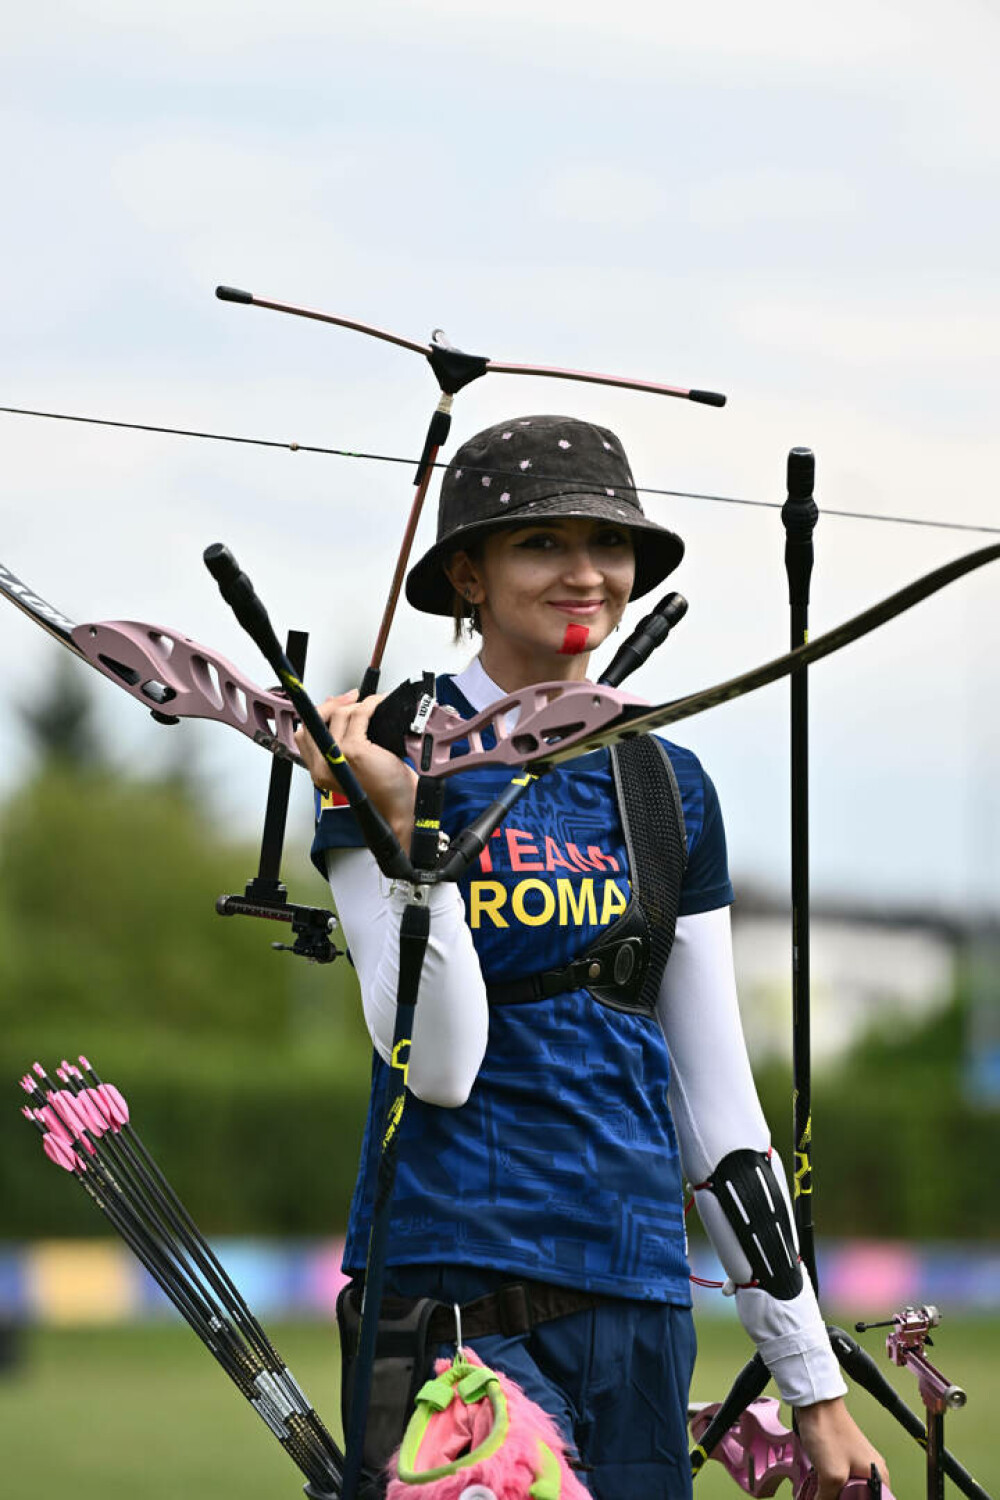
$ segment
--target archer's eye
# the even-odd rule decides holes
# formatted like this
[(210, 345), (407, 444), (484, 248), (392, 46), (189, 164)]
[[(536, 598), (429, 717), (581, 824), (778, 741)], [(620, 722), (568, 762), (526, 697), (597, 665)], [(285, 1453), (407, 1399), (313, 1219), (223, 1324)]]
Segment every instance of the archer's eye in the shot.
[(558, 545), (558, 540), (554, 533), (545, 531), (532, 532), (513, 543), (514, 547), (538, 550), (548, 550)]
[(595, 532), (594, 541), (595, 545), (608, 548), (632, 548), (632, 539), (630, 534), (622, 528), (615, 526), (602, 527), (596, 534)]

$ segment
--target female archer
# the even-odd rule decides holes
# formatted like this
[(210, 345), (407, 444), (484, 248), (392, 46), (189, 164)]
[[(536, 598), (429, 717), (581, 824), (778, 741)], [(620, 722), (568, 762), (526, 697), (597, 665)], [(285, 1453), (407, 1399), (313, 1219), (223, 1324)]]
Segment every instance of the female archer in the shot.
[[(770, 1145), (743, 1042), (734, 982), (728, 909), (733, 897), (717, 794), (694, 754), (647, 735), (620, 750), (594, 752), (544, 774), (517, 805), (461, 884), (430, 887), (431, 933), (416, 1011), (392, 1218), (387, 1287), (402, 1309), (461, 1304), (465, 1340), (555, 1418), (598, 1500), (690, 1495), (686, 1407), (695, 1352), (682, 1202), (685, 1178), (696, 1186), (698, 1208), (731, 1281), (741, 1319), (797, 1417), (800, 1436), (819, 1473), (821, 1500), (883, 1463), (845, 1409), (844, 1387), (807, 1274), (798, 1259), (782, 1168)], [(436, 542), (407, 577), (409, 603), (481, 636), (480, 652), (460, 674), (438, 678), (437, 697), (467, 719), (534, 682), (586, 680), (590, 655), (617, 627), (627, 604), (657, 586), (681, 561), (682, 540), (643, 515), (622, 444), (609, 430), (565, 417), (529, 416), (491, 427), (461, 447), (443, 477)], [(395, 1013), (402, 892), (387, 888), (347, 809), (326, 798), (312, 854), (329, 880), (354, 962), (375, 1052), (372, 1099), (345, 1251), (345, 1272), (363, 1276)], [(367, 736), (377, 699), (329, 698), (320, 708), (344, 754), (405, 847), (412, 832), (416, 775), (403, 760)], [(461, 829), (509, 782), (510, 771), (486, 766), (448, 778), (443, 828)], [(329, 770), (301, 730), (299, 745), (320, 789), (333, 789)], [(446, 1326), (432, 1313), (421, 1324), (433, 1358)]]

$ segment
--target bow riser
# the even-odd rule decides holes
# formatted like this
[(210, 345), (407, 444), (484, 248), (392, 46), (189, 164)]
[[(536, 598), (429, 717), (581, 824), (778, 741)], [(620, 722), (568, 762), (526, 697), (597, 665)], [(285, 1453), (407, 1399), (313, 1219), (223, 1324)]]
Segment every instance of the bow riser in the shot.
[[(556, 681), (528, 686), (466, 721), (446, 706), (436, 705), (428, 718), (426, 733), (406, 737), (407, 752), (423, 774), (443, 777), (460, 770), (489, 765), (500, 765), (513, 768), (551, 752), (551, 747), (574, 744), (582, 738), (592, 736), (619, 719), (627, 707), (645, 708), (645, 702), (625, 692), (598, 684)], [(490, 749), (483, 746), (483, 734), (492, 734), (496, 742)], [(467, 741), (467, 748), (457, 748)]]
[[(757, 1500), (769, 1500), (786, 1480), (790, 1482), (795, 1500), (815, 1500), (818, 1490), (817, 1477), (796, 1433), (782, 1426), (778, 1401), (771, 1397), (759, 1397), (749, 1404), (735, 1423), (713, 1449), (711, 1458), (721, 1463), (743, 1491)], [(855, 1476), (841, 1490), (839, 1500), (868, 1500), (877, 1495), (883, 1500), (894, 1500), (888, 1486)], [(699, 1407), (690, 1420), (691, 1431), (696, 1443), (703, 1436), (720, 1405), (716, 1403)]]
[(125, 621), (78, 624), (52, 605), (0, 562), (0, 593), (69, 651), (86, 662), (165, 722), (186, 718), (199, 718), (227, 724), (276, 756), (302, 764), (293, 740), (297, 719), (286, 697), (258, 687), (220, 654), (167, 627)]
[(197, 718), (227, 724), (274, 754), (300, 763), (293, 736), (298, 720), (286, 697), (261, 689), (220, 654), (166, 627), (131, 621), (77, 624), (71, 631), (72, 645), (93, 667), (155, 713), (171, 718)]

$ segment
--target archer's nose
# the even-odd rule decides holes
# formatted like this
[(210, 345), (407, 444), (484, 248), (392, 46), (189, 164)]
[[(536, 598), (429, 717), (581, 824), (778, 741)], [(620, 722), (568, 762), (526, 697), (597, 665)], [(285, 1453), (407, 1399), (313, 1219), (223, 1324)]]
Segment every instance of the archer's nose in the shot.
[(564, 573), (565, 581), (579, 588), (598, 587), (603, 583), (604, 574), (588, 547), (574, 548), (567, 559), (567, 566)]

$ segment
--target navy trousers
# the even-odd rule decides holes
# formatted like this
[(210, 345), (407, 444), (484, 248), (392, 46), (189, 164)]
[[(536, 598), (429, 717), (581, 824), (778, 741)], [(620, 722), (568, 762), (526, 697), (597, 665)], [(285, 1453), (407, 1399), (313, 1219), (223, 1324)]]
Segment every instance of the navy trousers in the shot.
[[(598, 1500), (690, 1500), (692, 1493), (686, 1407), (697, 1345), (690, 1308), (619, 1298), (540, 1325), (525, 1335), (509, 1338), (498, 1334), (467, 1341), (485, 1363), (505, 1373), (554, 1419), (583, 1466), (579, 1476)], [(431, 1296), (444, 1303), (473, 1301), (515, 1278), (474, 1268), (412, 1266), (389, 1268), (387, 1292), (404, 1297)], [(436, 1357), (454, 1357), (454, 1344), (440, 1346)]]

